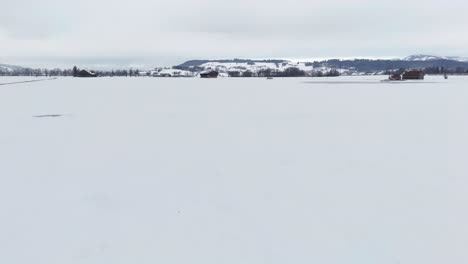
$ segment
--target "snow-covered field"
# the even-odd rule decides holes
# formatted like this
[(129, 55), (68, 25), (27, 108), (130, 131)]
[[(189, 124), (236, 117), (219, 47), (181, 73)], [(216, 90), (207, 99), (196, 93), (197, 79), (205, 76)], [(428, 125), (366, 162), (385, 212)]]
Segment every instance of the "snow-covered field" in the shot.
[[(107, 78), (85, 79), (61, 78), (56, 80), (0, 86), (0, 263), (11, 264), (155, 264), (311, 264), (413, 264), (468, 263), (468, 77), (428, 77), (424, 82), (379, 83), (379, 77), (345, 77), (334, 79), (266, 79), (221, 78), (212, 80), (193, 78)], [(0, 78), (0, 83), (22, 80), (29, 78)]]

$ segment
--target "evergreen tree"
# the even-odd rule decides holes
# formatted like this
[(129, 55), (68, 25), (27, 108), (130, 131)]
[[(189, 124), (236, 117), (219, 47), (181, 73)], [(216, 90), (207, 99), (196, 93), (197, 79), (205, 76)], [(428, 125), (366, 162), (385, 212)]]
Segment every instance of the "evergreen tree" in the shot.
[(78, 71), (79, 71), (77, 67), (75, 65), (73, 68), (73, 77), (77, 77), (78, 75)]

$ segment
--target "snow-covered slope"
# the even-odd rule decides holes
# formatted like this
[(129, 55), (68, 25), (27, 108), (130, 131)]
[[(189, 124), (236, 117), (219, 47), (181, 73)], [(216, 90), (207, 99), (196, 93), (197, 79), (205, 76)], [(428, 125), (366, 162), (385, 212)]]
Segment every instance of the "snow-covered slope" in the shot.
[(23, 67), (11, 65), (5, 64), (0, 64), (0, 72), (11, 72), (15, 70), (19, 70), (24, 68)]
[(446, 58), (448, 59), (457, 61), (462, 62), (468, 62), (468, 57), (461, 57), (447, 56)]
[(288, 68), (295, 67), (305, 71), (309, 71), (313, 70), (313, 66), (306, 66), (306, 64), (302, 62), (296, 62), (286, 61), (281, 63), (261, 62), (244, 63), (232, 62), (211, 62), (205, 63), (199, 66), (206, 69), (210, 68), (215, 69), (221, 72), (238, 71), (242, 72), (247, 71), (257, 72), (261, 70), (269, 69), (277, 71), (283, 71)]
[(170, 68), (161, 68), (154, 70), (150, 71), (150, 75), (156, 77), (191, 77), (195, 74), (194, 73), (189, 71), (181, 70)]
[(444, 59), (443, 57), (430, 55), (419, 54), (417, 55), (411, 55), (402, 59), (405, 61), (424, 61), (437, 60)]
[[(326, 72), (332, 70), (332, 68), (326, 67), (320, 67), (316, 68), (310, 63), (305, 62), (301, 62), (285, 61), (276, 63), (272, 62), (219, 62), (213, 61), (204, 63), (198, 66), (204, 69), (215, 69), (221, 73), (238, 72), (244, 72), (249, 71), (255, 73), (257, 73), (263, 70), (270, 70), (273, 72), (282, 72), (289, 68), (296, 68), (303, 71), (307, 74), (311, 74), (312, 72), (317, 71)], [(342, 69), (336, 69), (341, 73), (346, 73), (350, 70)]]
[(439, 56), (429, 55), (419, 54), (417, 55), (412, 55), (405, 58), (402, 60), (409, 61), (422, 61), (441, 60), (452, 60), (462, 62), (468, 62), (468, 58), (464, 57), (450, 56)]
[(317, 72), (329, 72), (336, 69), (340, 74), (345, 75), (383, 74), (390, 70), (396, 70), (399, 68), (419, 68), (432, 67), (434, 62), (438, 60), (446, 60), (446, 66), (450, 68), (465, 67), (468, 59), (461, 57), (445, 57), (429, 55), (421, 55), (412, 55), (403, 59), (385, 60), (365, 60), (367, 59), (341, 60), (337, 59), (324, 61), (312, 62), (302, 62), (282, 60), (267, 60), (263, 61), (245, 60), (233, 59), (235, 60), (200, 60), (188, 61), (176, 67), (196, 71), (200, 71), (208, 69), (215, 69), (220, 72), (227, 74), (231, 72), (236, 74), (248, 71), (254, 73), (258, 73), (263, 76), (260, 71), (270, 70), (272, 72), (283, 72), (289, 68), (297, 68), (303, 71), (308, 75), (314, 76)]

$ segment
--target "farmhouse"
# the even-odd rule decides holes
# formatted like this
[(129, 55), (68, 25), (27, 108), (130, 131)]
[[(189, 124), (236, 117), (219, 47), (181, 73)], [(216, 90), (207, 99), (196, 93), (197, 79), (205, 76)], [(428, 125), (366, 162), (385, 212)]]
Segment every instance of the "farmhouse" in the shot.
[(389, 80), (396, 81), (400, 81), (402, 80), (402, 76), (399, 74), (393, 74), (389, 76)]
[(423, 80), (425, 75), (424, 71), (420, 70), (408, 70), (403, 73), (402, 78), (404, 80)]
[(94, 73), (90, 71), (86, 70), (82, 69), (84, 70), (79, 71), (76, 77), (96, 77), (98, 76)]
[(200, 73), (200, 77), (203, 78), (217, 78), (219, 74), (220, 73), (216, 71), (211, 69), (207, 69), (209, 70), (206, 70)]

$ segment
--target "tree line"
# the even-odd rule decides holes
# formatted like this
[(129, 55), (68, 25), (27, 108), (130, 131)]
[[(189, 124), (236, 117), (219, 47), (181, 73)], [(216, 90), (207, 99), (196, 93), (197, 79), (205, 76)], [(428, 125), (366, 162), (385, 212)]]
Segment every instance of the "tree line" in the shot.
[[(17, 67), (10, 69), (0, 68), (0, 76), (33, 76), (37, 77), (44, 76), (46, 77), (77, 76), (77, 73), (81, 70), (76, 66), (71, 69), (62, 69), (58, 68), (52, 69), (39, 69), (23, 68)], [(122, 70), (89, 70), (92, 72), (96, 73), (97, 76), (110, 77), (132, 77), (139, 76), (140, 69), (124, 69)]]
[(460, 74), (464, 73), (468, 73), (468, 62), (457, 61), (453, 60), (443, 59), (424, 61), (387, 60), (371, 60), (367, 59), (341, 60), (334, 59), (332, 60), (309, 62), (305, 66), (312, 66), (315, 68), (325, 67), (330, 68), (347, 69), (359, 72), (365, 72), (369, 73), (378, 72), (390, 72), (396, 69), (422, 69), (430, 74), (434, 72), (439, 74), (448, 73), (456, 73)]
[(248, 70), (244, 71), (229, 71), (228, 74), (229, 77), (307, 77), (305, 76), (314, 77), (336, 77), (341, 75), (336, 69), (332, 69), (327, 71), (318, 71), (306, 72), (296, 67), (290, 67), (283, 71), (273, 70), (268, 68), (259, 70), (258, 72), (253, 72)]

